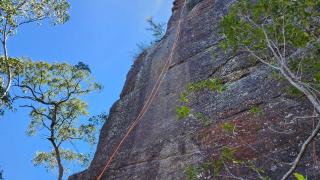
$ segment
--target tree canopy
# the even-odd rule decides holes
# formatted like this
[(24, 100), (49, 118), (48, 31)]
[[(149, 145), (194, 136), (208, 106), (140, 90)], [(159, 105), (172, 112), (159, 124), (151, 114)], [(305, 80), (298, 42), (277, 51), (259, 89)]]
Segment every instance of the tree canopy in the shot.
[(66, 63), (55, 63), (51, 64), (43, 61), (34, 62), (27, 60), (23, 62), (23, 69), (21, 75), (14, 79), (13, 86), (22, 90), (14, 93), (13, 101), (20, 100), (24, 100), (19, 104), (23, 103), (22, 107), (30, 108), (30, 114), (31, 122), (27, 131), (28, 135), (33, 136), (40, 133), (52, 144), (52, 150), (48, 152), (37, 152), (33, 161), (35, 165), (43, 165), (49, 169), (54, 169), (58, 167), (59, 171), (59, 180), (63, 178), (65, 163), (77, 160), (81, 164), (86, 164), (89, 159), (88, 155), (63, 147), (69, 144), (73, 146), (75, 141), (82, 141), (94, 146), (96, 139), (97, 122), (95, 119), (81, 120), (81, 117), (86, 117), (88, 114), (88, 104), (80, 98), (94, 91), (103, 89), (101, 85), (95, 82), (90, 73), (90, 69), (83, 62), (76, 65), (70, 65)]
[(47, 19), (53, 23), (58, 24), (65, 23), (69, 18), (68, 11), (69, 7), (69, 3), (65, 0), (2, 0), (0, 3), (1, 14), (0, 23), (0, 33), (3, 35), (13, 35), (17, 27), (26, 23), (35, 22)]
[(62, 24), (66, 22), (69, 18), (68, 12), (69, 4), (67, 0), (0, 0), (0, 40), (2, 45), (3, 53), (0, 59), (0, 85), (1, 83), (0, 92), (0, 99), (5, 98), (9, 91), (13, 77), (15, 76), (14, 72), (16, 67), (14, 62), (14, 58), (10, 57), (8, 52), (7, 43), (8, 37), (13, 36), (21, 25), (35, 22), (39, 23), (42, 21), (46, 20), (54, 24)]
[[(27, 133), (29, 136), (40, 135), (50, 142), (52, 149), (48, 151), (38, 151), (32, 162), (37, 166), (44, 165), (49, 171), (58, 168), (59, 172), (58, 180), (62, 179), (64, 174), (67, 163), (76, 161), (81, 164), (86, 164), (89, 159), (89, 155), (78, 151), (75, 147), (76, 141), (83, 141), (92, 146), (96, 143), (96, 134), (99, 124), (106, 117), (102, 115), (88, 118), (88, 104), (81, 98), (94, 91), (101, 90), (102, 86), (93, 79), (89, 66), (82, 62), (75, 65), (71, 65), (67, 63), (49, 63), (45, 61), (33, 61), (20, 58), (10, 57), (7, 45), (8, 38), (15, 35), (20, 26), (31, 23), (38, 23), (47, 22), (53, 25), (63, 24), (69, 20), (69, 16), (68, 11), (70, 7), (67, 0), (2, 0), (0, 3), (0, 39), (2, 47), (2, 55), (0, 58), (0, 116), (4, 113), (5, 109), (13, 109), (13, 103), (17, 102), (22, 107), (29, 108), (31, 121)], [(0, 172), (1, 177), (2, 179), (2, 172)]]

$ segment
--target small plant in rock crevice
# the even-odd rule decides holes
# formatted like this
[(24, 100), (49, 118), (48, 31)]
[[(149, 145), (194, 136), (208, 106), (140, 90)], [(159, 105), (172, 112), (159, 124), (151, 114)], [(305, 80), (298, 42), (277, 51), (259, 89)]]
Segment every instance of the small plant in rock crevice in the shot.
[(236, 124), (232, 122), (227, 122), (222, 125), (223, 130), (227, 131), (225, 132), (234, 133), (236, 130)]
[(302, 174), (295, 172), (297, 173), (294, 173), (295, 178), (298, 180), (306, 180), (306, 179)]
[(187, 87), (185, 93), (188, 95), (192, 93), (206, 89), (209, 89), (211, 91), (215, 91), (220, 93), (227, 89), (225, 85), (224, 85), (222, 80), (218, 78), (209, 78), (211, 79), (202, 80), (194, 83), (190, 83)]
[(264, 170), (256, 166), (256, 159), (240, 159), (235, 156), (235, 154), (239, 149), (231, 147), (225, 146), (220, 150), (219, 154), (212, 159), (203, 163), (198, 166), (189, 166), (186, 170), (186, 174), (189, 179), (208, 179), (238, 177), (232, 170), (239, 168), (245, 168), (250, 174), (254, 174), (261, 179), (266, 180), (270, 180), (270, 178), (264, 174), (266, 174)]
[[(184, 105), (179, 106), (176, 108), (176, 112), (178, 119), (183, 119), (187, 117), (191, 114), (192, 110), (188, 105), (189, 102), (190, 104), (190, 95), (196, 92), (202, 91), (207, 89), (211, 91), (216, 91), (214, 92), (222, 93), (227, 87), (223, 83), (221, 79), (213, 78), (209, 79), (203, 80), (197, 82), (188, 84), (185, 91), (181, 93), (180, 97), (179, 98), (179, 102), (183, 104)], [(207, 126), (210, 124), (210, 120), (203, 113), (197, 112), (195, 114), (194, 112), (194, 117), (205, 126)]]
[(179, 119), (183, 119), (189, 116), (190, 112), (190, 108), (186, 106), (179, 106), (181, 107), (176, 107), (176, 112), (178, 120)]
[(196, 180), (197, 178), (197, 176), (199, 172), (198, 173), (198, 168), (192, 165), (191, 165), (187, 167), (185, 171), (186, 175), (188, 180)]
[(266, 176), (264, 176), (265, 172), (263, 169), (257, 167), (254, 161), (252, 160), (241, 160), (235, 157), (235, 152), (236, 154), (237, 149), (226, 146), (227, 147), (223, 147), (217, 157), (211, 160), (205, 162), (197, 166), (192, 165), (187, 167), (185, 171), (188, 180), (205, 179), (236, 177), (238, 177), (231, 171), (236, 167), (244, 167), (250, 172), (256, 173), (261, 179), (266, 180), (270, 180), (270, 178)]
[(254, 105), (252, 106), (251, 106), (249, 111), (252, 115), (256, 117), (262, 115), (263, 115), (264, 112), (263, 111), (259, 106), (255, 105)]

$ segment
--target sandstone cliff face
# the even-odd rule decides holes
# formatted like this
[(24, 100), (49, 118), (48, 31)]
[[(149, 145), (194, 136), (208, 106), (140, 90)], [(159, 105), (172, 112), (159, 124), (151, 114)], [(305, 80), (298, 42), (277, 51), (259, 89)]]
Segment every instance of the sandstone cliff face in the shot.
[[(221, 37), (219, 33), (219, 21), (226, 12), (233, 0), (187, 0), (186, 6), (184, 0), (175, 0), (173, 10), (173, 14), (169, 22), (167, 33), (163, 40), (154, 47), (143, 53), (135, 62), (127, 76), (127, 80), (120, 98), (111, 109), (110, 114), (101, 132), (99, 142), (95, 156), (90, 166), (86, 171), (73, 175), (69, 179), (96, 179), (111, 153), (140, 111), (156, 81), (170, 53), (176, 36), (180, 32), (180, 37), (173, 55), (173, 60), (156, 97), (148, 111), (140, 123), (130, 135), (106, 172), (102, 179), (117, 179), (121, 180), (136, 179), (187, 179), (185, 171), (189, 165), (200, 165), (209, 160), (216, 158), (225, 146), (237, 148), (236, 156), (241, 158), (254, 160), (256, 166), (263, 169), (267, 175), (273, 179), (278, 179), (288, 167), (284, 162), (291, 162), (297, 153), (298, 148), (297, 144), (308, 135), (307, 124), (291, 124), (281, 127), (281, 123), (290, 122), (293, 116), (304, 114), (310, 111), (307, 103), (302, 103), (304, 98), (293, 98), (286, 94), (284, 90), (285, 83), (276, 80), (270, 76), (270, 70), (259, 64), (252, 62), (244, 54), (224, 53), (218, 46)], [(229, 86), (222, 94), (205, 90), (191, 94), (189, 105), (193, 112), (200, 112), (209, 118), (210, 126), (204, 126), (192, 116), (184, 120), (177, 121), (175, 109), (180, 104), (179, 97), (188, 84), (213, 77), (219, 77)], [(318, 153), (316, 146), (316, 150), (308, 152), (304, 160), (304, 165), (299, 167), (299, 171), (315, 179), (320, 178), (314, 165), (316, 157), (309, 155)], [(247, 179), (257, 179), (256, 173), (243, 167), (230, 167), (234, 175)], [(224, 122), (232, 122), (237, 128), (236, 136), (227, 134), (221, 127)], [(262, 112), (258, 117), (249, 112), (252, 106), (261, 108)], [(176, 28), (180, 19), (181, 29)], [(227, 179), (225, 176), (217, 179)], [(274, 131), (285, 131), (280, 133)]]

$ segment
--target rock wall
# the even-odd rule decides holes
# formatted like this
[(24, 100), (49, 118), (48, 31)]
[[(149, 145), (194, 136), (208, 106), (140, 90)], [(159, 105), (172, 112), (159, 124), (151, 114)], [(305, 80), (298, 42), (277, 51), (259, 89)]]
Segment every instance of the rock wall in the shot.
[[(310, 112), (310, 108), (301, 97), (292, 97), (285, 92), (286, 84), (274, 79), (267, 68), (251, 60), (244, 54), (224, 53), (218, 46), (221, 37), (219, 33), (219, 22), (222, 16), (226, 13), (233, 0), (185, 0), (175, 0), (173, 10), (173, 14), (168, 24), (167, 33), (160, 43), (145, 52), (138, 57), (127, 76), (127, 80), (119, 100), (111, 107), (110, 115), (102, 129), (99, 142), (95, 156), (89, 168), (83, 172), (73, 175), (69, 179), (87, 180), (96, 179), (112, 151), (119, 142), (133, 121), (138, 115), (171, 52), (174, 41), (178, 33), (180, 37), (173, 55), (173, 60), (156, 97), (148, 111), (140, 123), (130, 135), (106, 172), (102, 179), (117, 179), (121, 180), (138, 179), (162, 179), (166, 180), (187, 179), (186, 168), (191, 165), (199, 166), (218, 157), (224, 146), (236, 148), (235, 156), (240, 158), (253, 160), (255, 166), (264, 169), (265, 175), (278, 180), (288, 167), (285, 162), (291, 162), (297, 153), (298, 145), (308, 134), (309, 124), (296, 124), (291, 122), (292, 117)], [(176, 113), (176, 107), (180, 105), (179, 98), (181, 94), (189, 84), (210, 78), (221, 78), (228, 88), (221, 93), (204, 90), (191, 94), (189, 105), (193, 112), (201, 112), (210, 122), (209, 126), (204, 126), (192, 115), (183, 120), (177, 120)], [(316, 157), (309, 154), (319, 154), (318, 148), (314, 144), (315, 150), (310, 149), (304, 160), (304, 164), (298, 168), (301, 173), (308, 174), (311, 179), (320, 178), (314, 165)], [(257, 173), (248, 168), (231, 166), (230, 170), (233, 175), (247, 179), (257, 179)], [(221, 127), (227, 122), (235, 124), (237, 130), (230, 135)], [(258, 107), (261, 111), (258, 116), (252, 114), (252, 107)], [(229, 174), (223, 171), (219, 179), (228, 179)], [(181, 29), (176, 28), (180, 19)], [(212, 179), (212, 175), (206, 174), (207, 178)], [(285, 122), (289, 123), (282, 126)]]

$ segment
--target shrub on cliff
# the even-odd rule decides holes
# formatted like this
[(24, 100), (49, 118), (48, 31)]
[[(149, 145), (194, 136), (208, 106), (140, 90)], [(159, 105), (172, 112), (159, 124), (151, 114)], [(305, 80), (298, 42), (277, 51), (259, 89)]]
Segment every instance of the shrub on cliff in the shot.
[(158, 23), (154, 21), (153, 17), (148, 17), (146, 20), (148, 24), (148, 26), (146, 29), (146, 30), (151, 32), (153, 37), (154, 38), (150, 41), (152, 42), (144, 43), (138, 43), (137, 46), (138, 50), (136, 54), (135, 52), (134, 59), (135, 59), (139, 57), (143, 52), (152, 47), (156, 44), (161, 41), (165, 34), (166, 30), (166, 24), (164, 23)]
[(147, 29), (149, 31), (151, 31), (154, 39), (152, 43), (156, 43), (160, 41), (163, 37), (165, 35), (166, 25), (163, 23), (158, 23), (153, 20), (153, 17), (149, 17), (148, 19), (147, 17), (147, 22), (149, 26)]

